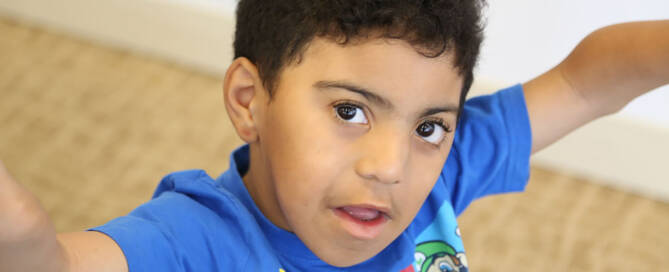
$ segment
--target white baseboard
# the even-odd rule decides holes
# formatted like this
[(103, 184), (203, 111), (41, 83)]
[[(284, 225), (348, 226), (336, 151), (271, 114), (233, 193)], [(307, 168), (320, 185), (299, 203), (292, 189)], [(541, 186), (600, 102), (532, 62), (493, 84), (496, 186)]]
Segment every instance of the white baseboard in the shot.
[(7, 16), (39, 25), (53, 30), (65, 32), (116, 47), (162, 58), (218, 76), (222, 76), (233, 57), (232, 46), (234, 31), (234, 7), (231, 0), (107, 0), (0, 0), (0, 15)]
[(593, 122), (573, 132), (564, 138), (533, 156), (532, 161), (535, 165), (566, 172), (579, 176), (593, 179), (597, 182), (617, 188), (664, 201), (669, 202), (669, 128), (655, 127), (648, 123), (618, 115), (613, 115)]
[[(221, 77), (232, 58), (232, 43), (234, 28), (232, 0), (209, 1), (205, 0), (26, 0), (0, 0), (0, 14), (40, 24), (53, 29), (67, 32), (110, 45), (167, 59)], [(669, 129), (616, 115), (599, 120), (580, 129), (534, 156), (532, 162), (536, 165), (594, 179), (608, 185), (663, 200), (669, 201)], [(476, 89), (494, 89), (487, 87), (500, 85), (477, 83), (473, 94), (481, 94)]]

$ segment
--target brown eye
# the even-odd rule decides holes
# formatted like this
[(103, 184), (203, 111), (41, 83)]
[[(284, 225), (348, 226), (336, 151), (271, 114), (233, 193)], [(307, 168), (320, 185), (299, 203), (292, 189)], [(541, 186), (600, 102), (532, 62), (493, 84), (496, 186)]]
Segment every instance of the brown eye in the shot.
[(349, 120), (355, 117), (357, 110), (356, 108), (348, 105), (342, 105), (344, 106), (339, 106), (337, 109), (337, 113), (339, 116), (341, 118), (345, 120)]
[(416, 134), (420, 137), (425, 141), (433, 144), (437, 144), (441, 143), (445, 136), (445, 130), (442, 124), (433, 121), (427, 121), (420, 124), (416, 129)]
[(435, 128), (435, 124), (433, 123), (425, 122), (418, 126), (418, 127), (416, 130), (417, 134), (422, 137), (427, 137), (431, 136), (434, 132)]
[(368, 122), (363, 110), (359, 107), (354, 105), (348, 104), (342, 104), (334, 106), (337, 117), (344, 121), (352, 123), (356, 123), (365, 124)]

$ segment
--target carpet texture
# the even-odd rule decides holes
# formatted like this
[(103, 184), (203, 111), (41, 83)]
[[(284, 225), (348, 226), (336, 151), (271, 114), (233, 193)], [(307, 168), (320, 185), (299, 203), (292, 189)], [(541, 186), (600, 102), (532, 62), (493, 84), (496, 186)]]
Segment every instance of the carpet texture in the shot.
[[(221, 97), (221, 80), (161, 61), (128, 53), (5, 19), (0, 19), (0, 157), (12, 174), (40, 198), (59, 231), (83, 230), (124, 214), (149, 199), (160, 178), (171, 171), (192, 168), (203, 168), (213, 177), (227, 169), (229, 152), (241, 144), (226, 116)], [(593, 182), (533, 167), (526, 193), (491, 197), (475, 202), (459, 219), (471, 270), (476, 271), (666, 271), (669, 264), (669, 205), (597, 185)]]

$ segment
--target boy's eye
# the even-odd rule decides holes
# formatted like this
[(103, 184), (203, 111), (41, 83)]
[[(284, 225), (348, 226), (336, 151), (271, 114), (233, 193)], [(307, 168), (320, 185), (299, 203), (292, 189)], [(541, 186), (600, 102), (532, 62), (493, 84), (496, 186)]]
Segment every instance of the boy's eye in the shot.
[(440, 124), (434, 121), (428, 121), (420, 124), (416, 129), (416, 134), (422, 138), (426, 141), (433, 144), (438, 144), (442, 141), (445, 136), (445, 131), (444, 127)]
[(341, 120), (352, 123), (367, 124), (368, 122), (363, 110), (359, 107), (351, 104), (341, 104), (334, 107), (337, 115)]

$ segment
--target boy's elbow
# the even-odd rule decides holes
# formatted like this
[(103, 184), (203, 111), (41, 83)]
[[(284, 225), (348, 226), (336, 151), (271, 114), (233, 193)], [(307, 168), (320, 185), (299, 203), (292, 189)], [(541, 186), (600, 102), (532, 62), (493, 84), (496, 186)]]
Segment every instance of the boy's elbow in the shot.
[(626, 106), (631, 100), (648, 91), (659, 86), (666, 84), (667, 76), (655, 75), (655, 70), (661, 70), (669, 65), (654, 64), (659, 56), (653, 54), (647, 55), (644, 50), (649, 42), (635, 33), (648, 27), (650, 23), (640, 22), (633, 22), (606, 26), (596, 30), (585, 37), (558, 67), (562, 76), (569, 84), (572, 90), (590, 109), (597, 117), (616, 113)]

